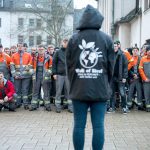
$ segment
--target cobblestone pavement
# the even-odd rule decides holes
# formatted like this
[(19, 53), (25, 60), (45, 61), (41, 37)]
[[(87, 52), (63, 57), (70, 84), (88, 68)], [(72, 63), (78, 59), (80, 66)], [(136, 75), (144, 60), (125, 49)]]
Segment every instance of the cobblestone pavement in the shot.
[[(73, 124), (72, 119), (73, 121), (72, 115), (65, 110), (61, 113), (57, 115), (54, 111), (50, 112), (46, 112), (41, 107), (40, 110), (32, 112), (26, 111), (21, 108), (16, 111), (18, 112), (10, 112), (6, 111), (0, 112), (0, 150), (73, 150), (72, 137), (72, 128)], [(133, 111), (128, 114), (124, 115), (119, 112), (112, 114), (106, 114), (105, 125), (105, 143), (104, 150), (150, 150), (150, 113), (139, 111)], [(90, 118), (88, 115), (88, 121), (86, 131), (85, 150), (91, 150), (91, 129)]]

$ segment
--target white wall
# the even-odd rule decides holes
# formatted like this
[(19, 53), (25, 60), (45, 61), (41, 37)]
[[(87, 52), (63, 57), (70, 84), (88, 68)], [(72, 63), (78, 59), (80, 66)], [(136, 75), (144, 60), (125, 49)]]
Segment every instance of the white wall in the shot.
[(130, 36), (131, 28), (129, 24), (120, 24), (119, 29), (119, 39), (121, 43), (121, 47), (124, 48), (122, 49), (130, 47)]
[(112, 1), (108, 0), (100, 0), (98, 3), (98, 8), (100, 12), (104, 17), (104, 19), (101, 30), (110, 35), (111, 35), (111, 29), (112, 15)]
[(115, 0), (115, 22), (119, 20), (120, 20), (120, 18), (124, 17), (131, 11), (135, 8), (136, 4), (136, 0)]
[(150, 39), (150, 9), (148, 10), (142, 14), (142, 42), (144, 45), (145, 41), (145, 40)]
[(131, 39), (130, 44), (131, 46), (135, 46), (136, 43), (138, 47), (141, 47), (141, 28), (140, 30), (141, 22), (141, 18), (139, 17), (137, 18), (131, 22), (131, 34), (130, 35)]

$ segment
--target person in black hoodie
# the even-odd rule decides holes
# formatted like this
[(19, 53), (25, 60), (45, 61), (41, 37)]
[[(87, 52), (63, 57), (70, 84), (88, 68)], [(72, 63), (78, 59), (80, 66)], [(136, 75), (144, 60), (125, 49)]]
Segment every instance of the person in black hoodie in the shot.
[(77, 29), (79, 32), (73, 35), (69, 41), (68, 46), (66, 53), (66, 63), (67, 75), (69, 80), (70, 86), (70, 95), (69, 95), (73, 103), (74, 121), (73, 138), (74, 150), (83, 150), (84, 146), (84, 134), (86, 123), (88, 108), (90, 108), (92, 125), (93, 127), (93, 135), (92, 144), (93, 150), (102, 150), (104, 142), (104, 119), (106, 107), (106, 102), (110, 97), (110, 88), (109, 84), (113, 75), (114, 61), (114, 54), (113, 43), (110, 37), (101, 31), (98, 31), (101, 27), (104, 17), (99, 13), (100, 12), (91, 6), (89, 4), (85, 9), (82, 16)]
[(65, 95), (68, 102), (68, 111), (72, 113), (73, 111), (72, 105), (72, 101), (69, 98), (69, 84), (68, 79), (66, 75), (65, 65), (66, 67), (65, 61), (66, 63), (65, 58), (65, 53), (68, 43), (68, 39), (64, 39), (62, 42), (62, 46), (60, 50), (57, 50), (53, 58), (53, 62), (52, 69), (53, 76), (56, 81), (56, 96), (55, 100), (56, 110), (57, 113), (60, 113), (62, 109), (61, 104), (61, 98), (63, 87), (65, 87), (65, 93), (66, 91)]

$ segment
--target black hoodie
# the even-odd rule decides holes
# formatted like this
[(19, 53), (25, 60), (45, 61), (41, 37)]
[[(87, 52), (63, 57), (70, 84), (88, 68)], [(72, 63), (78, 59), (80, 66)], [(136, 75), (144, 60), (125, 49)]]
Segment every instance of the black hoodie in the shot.
[(73, 35), (69, 41), (67, 50), (66, 51), (66, 57), (67, 73), (70, 84), (70, 97), (72, 100), (93, 101), (105, 101), (109, 99), (110, 97), (109, 88), (109, 84), (113, 74), (114, 63), (115, 57), (114, 59), (114, 54), (113, 43), (110, 37), (104, 33), (100, 31), (99, 30), (101, 26), (103, 21), (103, 17), (96, 9), (89, 5), (88, 5), (83, 13), (83, 15), (79, 24), (78, 30), (80, 30), (77, 34)]

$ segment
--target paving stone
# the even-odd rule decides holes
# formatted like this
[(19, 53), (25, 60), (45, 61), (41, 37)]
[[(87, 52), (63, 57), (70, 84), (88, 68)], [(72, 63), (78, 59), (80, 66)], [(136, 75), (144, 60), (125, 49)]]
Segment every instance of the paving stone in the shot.
[[(34, 112), (25, 111), (22, 107), (21, 109), (17, 109), (17, 112), (13, 113), (5, 111), (1, 112), (0, 115), (1, 120), (0, 121), (0, 150), (60, 150), (74, 150), (72, 141), (73, 121), (73, 116), (65, 110), (60, 114), (53, 112), (46, 112), (41, 108)], [(105, 120), (105, 141), (104, 150), (149, 150), (150, 144), (150, 113), (143, 112), (139, 111), (132, 111), (127, 115), (122, 115), (120, 111), (112, 114), (107, 114)], [(88, 114), (87, 123), (85, 133), (85, 150), (91, 150), (92, 136), (92, 130), (91, 121), (89, 113)]]

